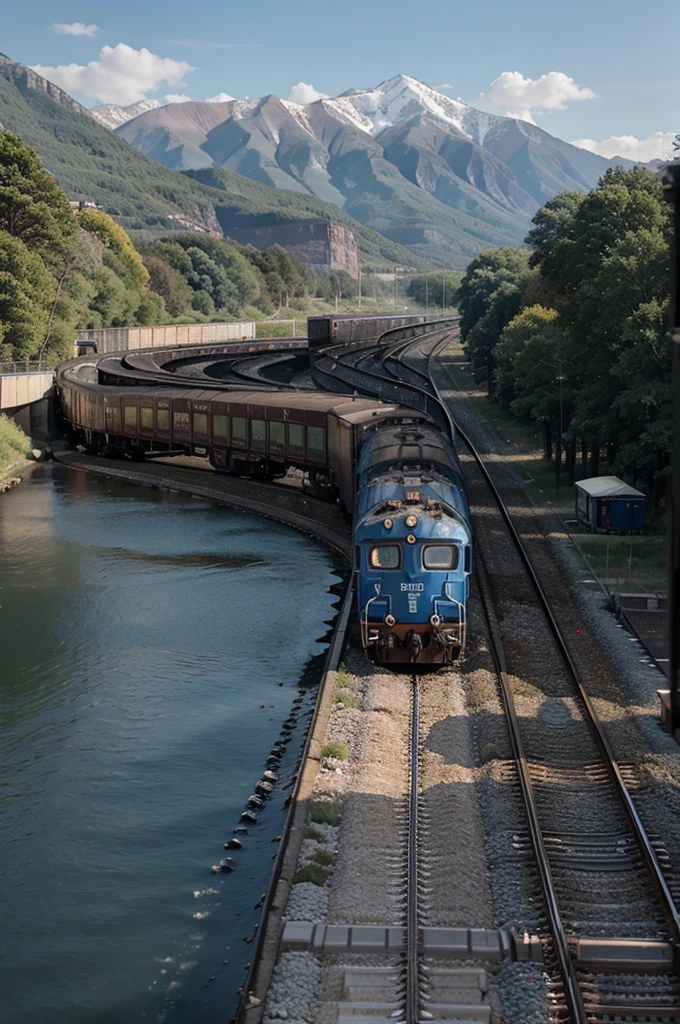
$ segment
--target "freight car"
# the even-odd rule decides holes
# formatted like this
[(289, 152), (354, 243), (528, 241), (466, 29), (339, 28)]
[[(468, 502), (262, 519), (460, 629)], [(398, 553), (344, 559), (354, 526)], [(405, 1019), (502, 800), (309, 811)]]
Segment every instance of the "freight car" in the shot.
[(401, 327), (427, 322), (427, 317), (420, 315), (385, 315), (363, 316), (342, 315), (340, 316), (313, 316), (308, 318), (308, 345), (311, 352), (336, 344), (347, 344), (358, 341), (367, 341), (377, 338), (386, 331)]
[(353, 511), (355, 490), (354, 470), (362, 437), (379, 422), (428, 422), (426, 415), (400, 406), (373, 400), (325, 393), (271, 389), (208, 391), (201, 389), (99, 384), (96, 365), (88, 359), (63, 363), (57, 370), (58, 395), (70, 442), (96, 454), (126, 457), (135, 459), (172, 454), (187, 454), (207, 458), (218, 471), (267, 479), (283, 477), (290, 466), (308, 471), (311, 488), (321, 497), (341, 499), (347, 511)]
[(455, 450), (439, 430), (429, 424), (381, 424), (364, 440), (359, 457), (357, 499), (354, 526), (354, 551), (362, 645), (369, 659), (388, 664), (447, 664), (459, 658), (465, 648), (467, 598), (472, 562), (472, 541), (465, 481)]

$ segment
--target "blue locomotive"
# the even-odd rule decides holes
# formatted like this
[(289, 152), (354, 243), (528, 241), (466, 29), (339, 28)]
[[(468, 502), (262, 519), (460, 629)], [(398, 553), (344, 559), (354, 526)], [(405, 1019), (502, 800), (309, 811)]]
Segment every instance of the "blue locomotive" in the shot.
[(354, 553), (362, 644), (367, 656), (376, 662), (402, 665), (451, 663), (462, 655), (466, 639), (466, 609), (472, 565), (471, 530), (464, 477), (454, 447), (437, 428), (426, 423), (383, 425), (368, 435), (360, 450), (354, 528)]

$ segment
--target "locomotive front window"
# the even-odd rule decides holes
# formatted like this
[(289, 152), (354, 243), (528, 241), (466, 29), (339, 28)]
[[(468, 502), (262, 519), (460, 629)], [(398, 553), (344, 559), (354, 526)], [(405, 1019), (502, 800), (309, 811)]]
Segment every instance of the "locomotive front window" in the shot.
[(423, 548), (423, 565), (425, 569), (442, 571), (456, 569), (458, 562), (458, 548), (453, 545), (442, 545), (428, 545)]
[(399, 545), (393, 544), (374, 545), (370, 550), (369, 555), (369, 563), (371, 567), (383, 569), (398, 569), (401, 565), (401, 549)]

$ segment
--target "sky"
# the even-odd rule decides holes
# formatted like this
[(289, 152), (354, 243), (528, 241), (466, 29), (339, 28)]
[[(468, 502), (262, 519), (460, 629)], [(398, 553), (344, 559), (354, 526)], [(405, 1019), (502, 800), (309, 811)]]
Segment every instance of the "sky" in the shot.
[(197, 99), (258, 97), (271, 93), (303, 103), (356, 88), (371, 88), (402, 72), (476, 107), (530, 120), (552, 134), (607, 156), (620, 155), (643, 160), (670, 155), (671, 141), (680, 130), (680, 72), (676, 58), (680, 5), (647, 5), (635, 0), (572, 0), (568, 3), (531, 0), (484, 1), (428, 0), (427, 5), (399, 0), (345, 0), (344, 4), (302, 0), (290, 5), (270, 0), (236, 4), (223, 0), (204, 0), (199, 4), (176, 0), (124, 1), (105, 5), (69, 0), (30, 0), (5, 10), (0, 31), (0, 50), (10, 58), (33, 67), (89, 107), (103, 102), (127, 105), (143, 98)]

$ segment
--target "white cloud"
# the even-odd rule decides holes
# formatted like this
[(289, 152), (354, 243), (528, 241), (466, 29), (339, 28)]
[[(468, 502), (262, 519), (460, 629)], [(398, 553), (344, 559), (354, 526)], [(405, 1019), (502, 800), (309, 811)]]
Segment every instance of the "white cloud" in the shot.
[(104, 46), (99, 53), (99, 59), (84, 65), (73, 64), (54, 67), (34, 65), (33, 70), (69, 93), (79, 93), (98, 99), (104, 103), (112, 103), (124, 106), (137, 102), (145, 98), (147, 93), (158, 90), (161, 84), (182, 85), (184, 76), (194, 69), (186, 62), (157, 56), (145, 48), (138, 50), (120, 42), (116, 47)]
[(212, 103), (219, 103), (232, 101), (235, 98), (225, 92), (220, 92), (212, 97), (206, 99), (205, 102)]
[(606, 158), (621, 157), (635, 161), (646, 162), (656, 159), (670, 159), (673, 154), (672, 144), (675, 137), (673, 133), (666, 133), (659, 131), (653, 133), (642, 139), (631, 135), (613, 136), (600, 142), (589, 138), (581, 138), (574, 140), (571, 144), (597, 154)]
[(183, 94), (166, 94), (163, 98), (163, 102), (167, 104), (175, 103), (179, 103), (192, 102), (192, 98), (190, 96)]
[(69, 23), (55, 23), (49, 26), (55, 33), (76, 36), (94, 37), (98, 32), (102, 31), (100, 27), (93, 24), (87, 25), (81, 22)]
[(313, 85), (302, 82), (293, 86), (288, 97), (288, 101), (299, 104), (304, 105), (312, 103), (324, 98), (328, 98), (328, 94), (325, 94), (317, 90)]
[(492, 103), (505, 109), (507, 115), (519, 118), (533, 123), (532, 112), (551, 110), (564, 110), (569, 102), (596, 98), (596, 94), (588, 87), (579, 87), (572, 78), (561, 72), (552, 71), (535, 80), (525, 77), (518, 71), (506, 72), (493, 81), (486, 96)]

